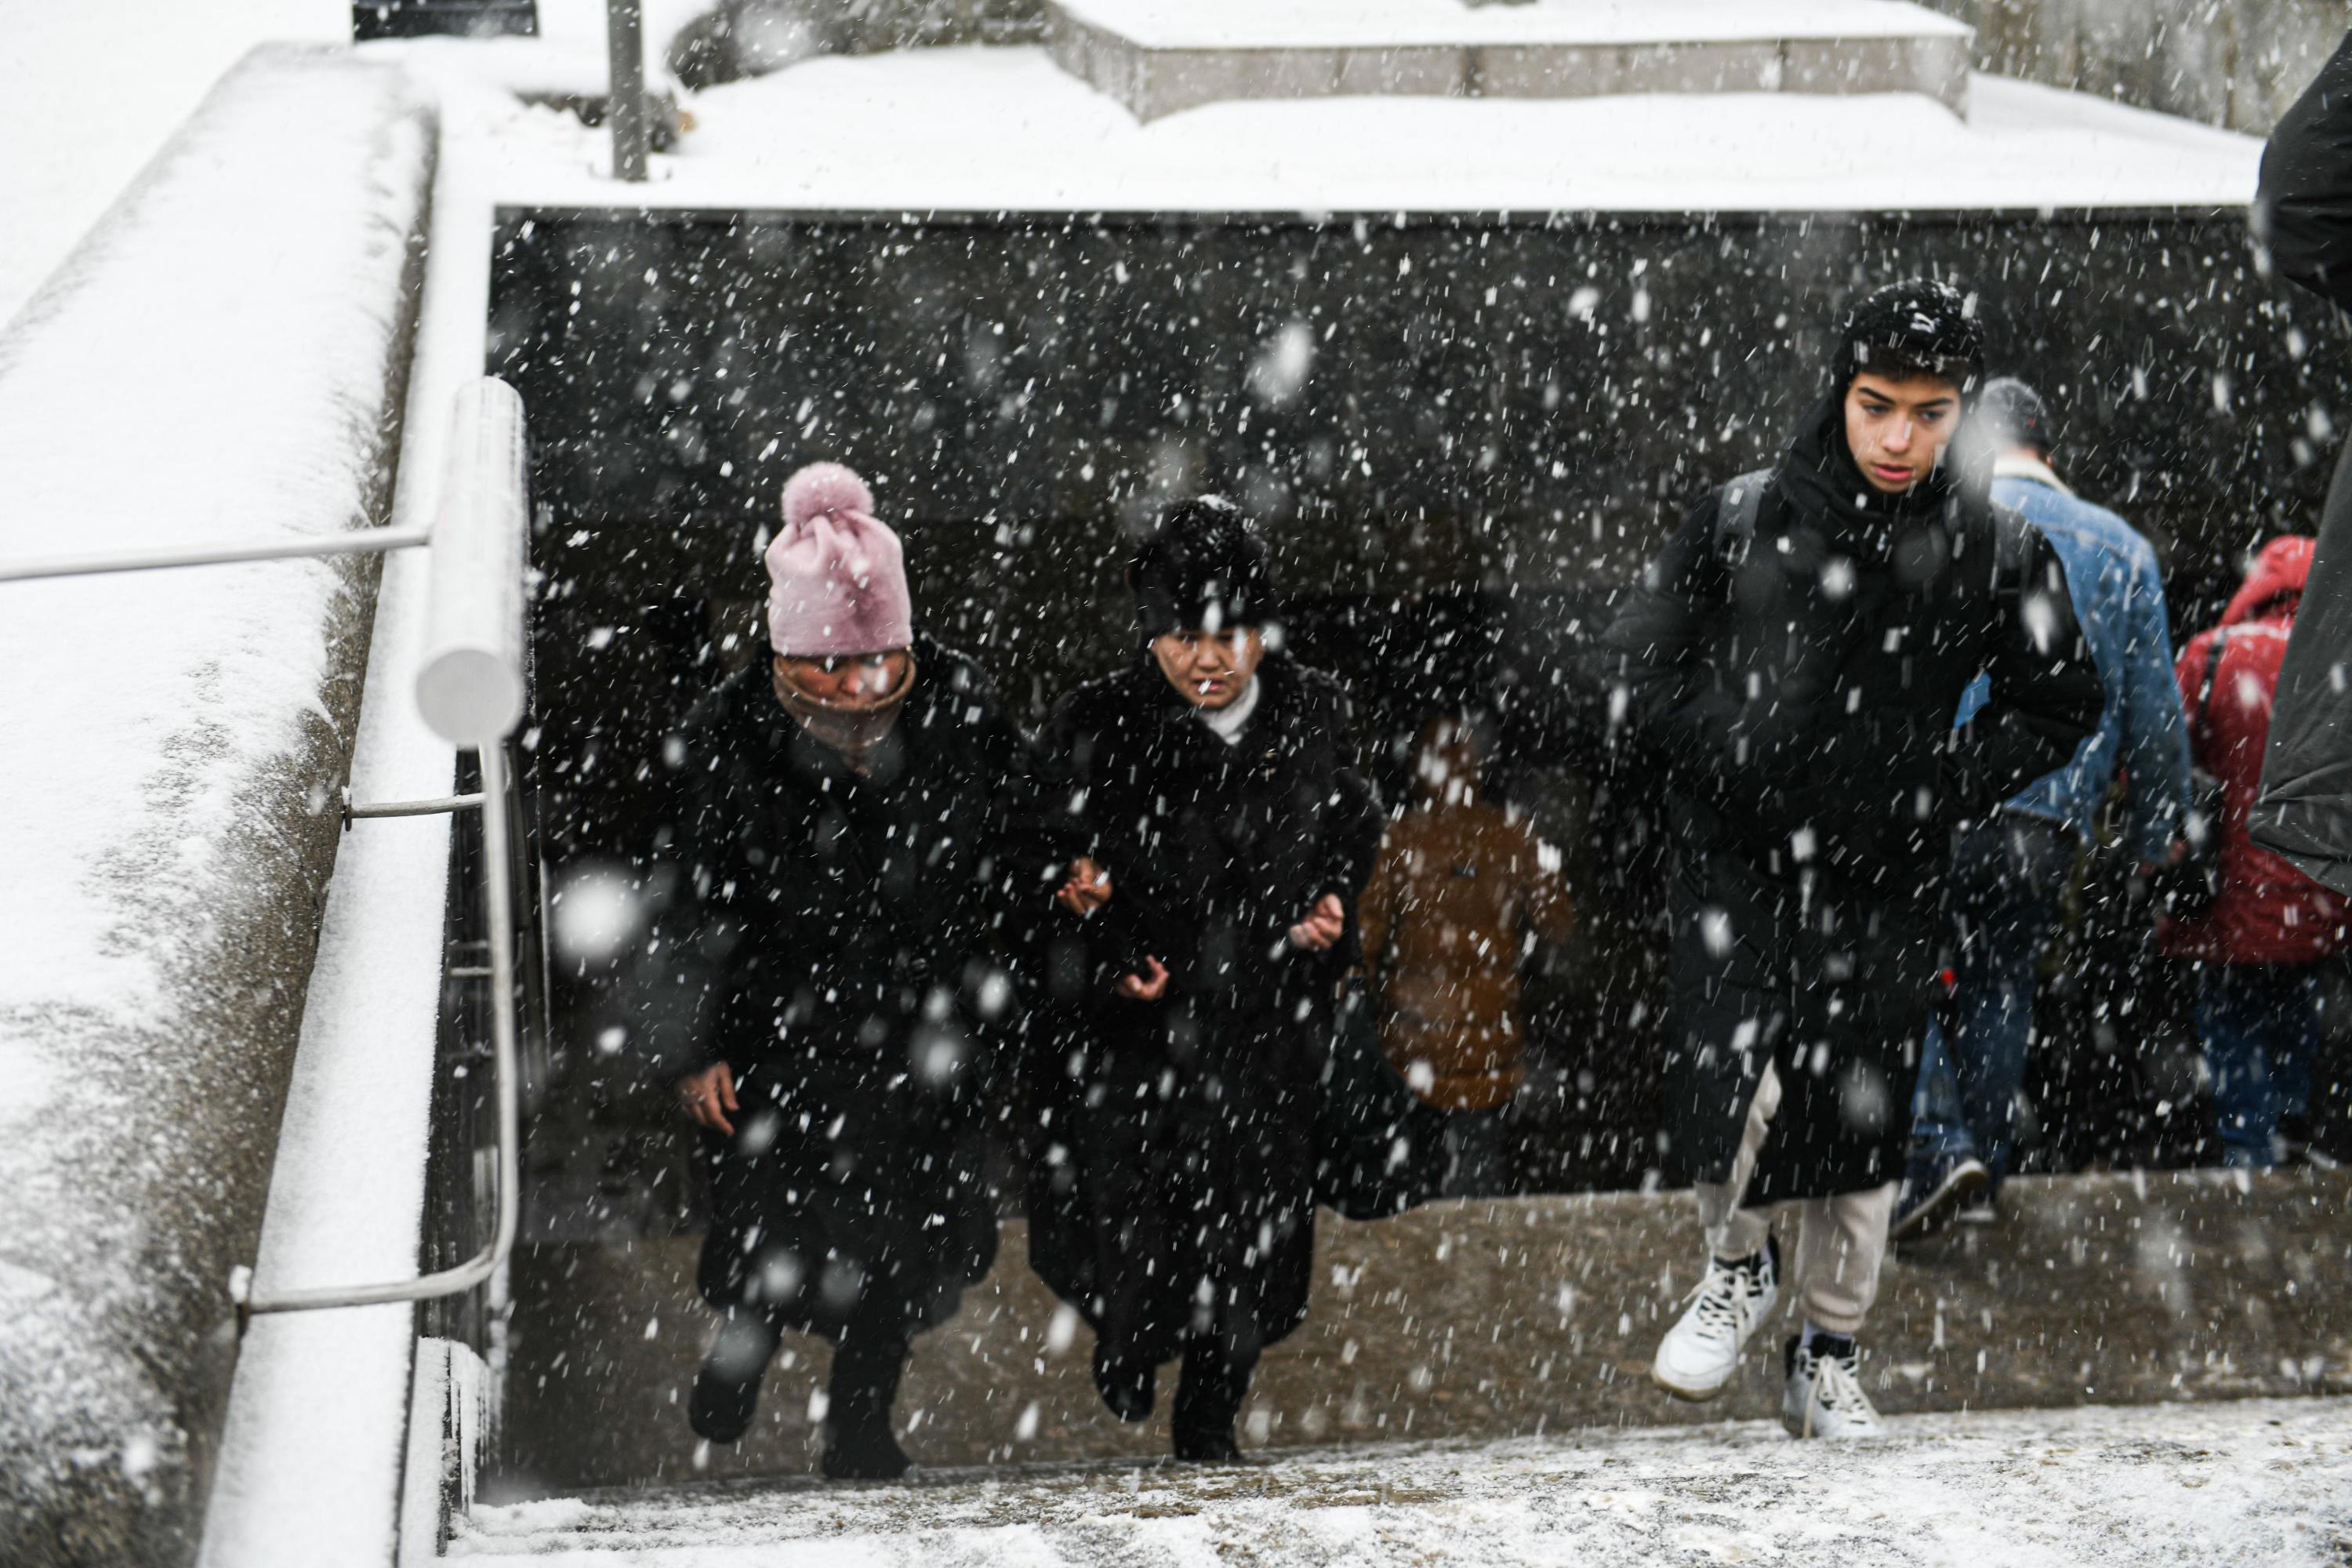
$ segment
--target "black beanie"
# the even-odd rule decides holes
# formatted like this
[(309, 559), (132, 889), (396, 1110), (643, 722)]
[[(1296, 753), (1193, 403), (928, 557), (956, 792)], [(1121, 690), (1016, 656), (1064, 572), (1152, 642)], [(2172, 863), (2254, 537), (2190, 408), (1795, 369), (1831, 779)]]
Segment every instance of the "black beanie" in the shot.
[(1965, 394), (1972, 393), (1981, 375), (1986, 349), (1985, 332), (1974, 311), (1972, 300), (1949, 284), (1917, 278), (1880, 287), (1851, 304), (1842, 323), (1836, 361), (1832, 367), (1833, 391), (1842, 396), (1857, 374), (1875, 370), (1901, 378), (1925, 372), (1952, 382)]
[(2000, 377), (1986, 384), (1969, 416), (1972, 431), (1978, 438), (1997, 446), (2024, 446), (2048, 453), (2054, 446), (2054, 419), (2044, 399), (2031, 385), (2014, 377)]
[(1147, 637), (1180, 630), (1206, 630), (1263, 625), (1276, 614), (1276, 597), (1265, 546), (1238, 504), (1214, 495), (1178, 500), (1164, 510), (1154, 530), (1131, 557), (1127, 574), (1140, 629)]

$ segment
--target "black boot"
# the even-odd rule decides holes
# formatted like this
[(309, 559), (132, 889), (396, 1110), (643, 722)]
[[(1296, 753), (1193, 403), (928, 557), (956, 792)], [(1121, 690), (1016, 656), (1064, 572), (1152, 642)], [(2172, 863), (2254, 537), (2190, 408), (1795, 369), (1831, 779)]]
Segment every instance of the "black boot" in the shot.
[(1242, 1352), (1220, 1339), (1205, 1337), (1188, 1342), (1171, 1418), (1172, 1453), (1177, 1459), (1191, 1463), (1231, 1465), (1244, 1458), (1234, 1436), (1234, 1424), (1247, 1393), (1250, 1378), (1257, 1357), (1255, 1352)]
[(891, 1415), (909, 1347), (902, 1332), (872, 1330), (862, 1325), (848, 1331), (835, 1349), (830, 1374), (823, 1471), (831, 1479), (885, 1480), (902, 1477), (912, 1463), (891, 1435)]
[(713, 1443), (730, 1444), (740, 1438), (754, 1415), (761, 1381), (781, 1342), (781, 1331), (765, 1314), (751, 1308), (730, 1308), (711, 1349), (694, 1379), (687, 1412), (691, 1429)]
[(1098, 1336), (1093, 1360), (1093, 1373), (1096, 1386), (1107, 1407), (1123, 1422), (1141, 1422), (1151, 1415), (1156, 1394), (1156, 1367), (1152, 1363), (1129, 1360), (1109, 1355)]

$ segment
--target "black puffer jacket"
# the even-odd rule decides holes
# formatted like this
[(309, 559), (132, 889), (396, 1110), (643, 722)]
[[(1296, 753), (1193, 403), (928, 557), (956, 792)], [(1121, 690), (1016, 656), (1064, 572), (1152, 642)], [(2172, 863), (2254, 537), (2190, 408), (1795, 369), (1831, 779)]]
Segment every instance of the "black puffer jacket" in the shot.
[[(1901, 499), (1871, 492), (1846, 452), (1839, 404), (1824, 400), (1769, 480), (1748, 536), (1724, 525), (1722, 490), (1699, 501), (1605, 631), (1597, 668), (1626, 730), (1661, 761), (1677, 860), (1669, 903), (1674, 926), (1675, 1054), (1668, 1065), (1668, 1162), (1694, 1180), (1724, 1180), (1764, 1060), (1779, 1058), (1785, 1100), (1752, 1193), (1758, 1198), (1859, 1190), (1898, 1174), (1919, 1040), (1934, 994), (1941, 890), (1951, 830), (2064, 762), (2098, 721), (2102, 687), (2076, 630), (2058, 557), (2028, 523), (1990, 502), (1982, 484), (1940, 472)], [(1967, 727), (1951, 728), (1961, 694), (1980, 670), (1991, 677), (1991, 701)]]
[[(1736, 538), (1721, 525), (1722, 489), (1702, 499), (1630, 595), (1603, 637), (1602, 678), (1622, 699), (1625, 721), (1669, 765), (1669, 784), (1749, 853), (1787, 863), (1795, 834), (1810, 830), (1822, 863), (1866, 874), (1885, 863), (1942, 862), (1951, 827), (2064, 762), (2096, 721), (2101, 685), (2081, 643), (2057, 555), (2032, 528), (1967, 480), (1932, 479), (1902, 500), (1848, 501), (1870, 492), (1845, 451), (1836, 405), (1823, 404), (1767, 485), (1749, 538)], [(1959, 696), (1980, 669), (1991, 677), (1992, 699), (1967, 727), (1952, 729)]]
[(715, 690), (685, 721), (672, 752), (677, 788), (659, 853), (671, 894), (630, 995), (661, 1078), (724, 1059), (735, 1072), (741, 1108), (733, 1141), (709, 1134), (716, 1215), (703, 1257), (702, 1290), (715, 1303), (762, 1299), (792, 1325), (827, 1333), (866, 1312), (934, 1323), (953, 1310), (960, 1288), (985, 1275), (996, 1245), (992, 1206), (981, 1181), (981, 1121), (992, 1108), (1023, 944), (1045, 907), (1045, 855), (1029, 754), (977, 664), (919, 636), (915, 687), (864, 778), (808, 736), (775, 700), (766, 657)]
[[(2352, 446), (2338, 459), (2323, 512), (2306, 591), (2280, 670), (2270, 723), (2261, 795), (2249, 821), (2252, 840), (2339, 893), (2352, 893), (2352, 696), (2341, 674), (2352, 661)], [(2278, 273), (2342, 307), (2352, 308), (2352, 34), (2347, 37), (2308, 89), (2278, 121), (2264, 153), (2254, 218)]]
[[(1067, 812), (1066, 848), (1096, 858), (1113, 878), (1112, 902), (1080, 927), (1085, 951), (1082, 1016), (1066, 1050), (1042, 1052), (1036, 1068), (1044, 1128), (1031, 1194), (1032, 1258), (1041, 1276), (1095, 1324), (1105, 1353), (1126, 1361), (1164, 1362), (1200, 1327), (1251, 1350), (1289, 1333), (1306, 1312), (1312, 1251), (1318, 1105), (1338, 988), (1353, 952), (1353, 906), (1378, 842), (1381, 818), (1370, 787), (1353, 768), (1346, 699), (1336, 682), (1276, 654), (1260, 665), (1258, 708), (1236, 745), (1227, 745), (1181, 700), (1146, 654), (1133, 668), (1073, 692), (1058, 705), (1038, 746)], [(1326, 892), (1350, 906), (1349, 937), (1327, 954), (1293, 949), (1285, 933)], [(1109, 984), (1148, 953), (1167, 964), (1172, 982), (1164, 1000), (1148, 1005), (1112, 996)], [(1213, 1282), (1207, 1324), (1196, 1324), (1202, 1280)]]

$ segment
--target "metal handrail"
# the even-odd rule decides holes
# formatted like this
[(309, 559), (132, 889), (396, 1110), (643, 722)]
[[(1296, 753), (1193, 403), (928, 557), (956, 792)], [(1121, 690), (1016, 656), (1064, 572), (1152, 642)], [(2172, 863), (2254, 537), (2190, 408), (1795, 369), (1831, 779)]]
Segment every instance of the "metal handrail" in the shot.
[(173, 550), (142, 550), (0, 563), (0, 583), (217, 564), (362, 553), (380, 553), (430, 543), (429, 532), (383, 529), (325, 536), (201, 545)]
[(442, 815), (479, 807), (484, 804), (485, 795), (481, 792), (424, 799), (356, 804), (352, 800), (350, 788), (347, 784), (341, 791), (342, 816), (345, 831), (355, 820)]
[(526, 499), (522, 405), (510, 386), (483, 376), (457, 395), (450, 469), (436, 525), (427, 531), (378, 529), (348, 533), (0, 562), (0, 583), (194, 566), (382, 552), (416, 546), (436, 546), (427, 610), (433, 641), (419, 678), (418, 702), (429, 726), (479, 760), (482, 786), (478, 792), (425, 800), (352, 804), (347, 785), (341, 794), (344, 828), (356, 819), (481, 811), (488, 872), (493, 1043), (497, 1081), (497, 1221), (491, 1242), (464, 1265), (405, 1280), (253, 1294), (251, 1268), (233, 1268), (229, 1283), (240, 1336), (254, 1315), (435, 1299), (461, 1293), (487, 1281), (509, 1257), (519, 1226), (520, 1100), (512, 921), (514, 906), (504, 742), (525, 703), (519, 656)]
[(406, 1280), (360, 1286), (315, 1288), (252, 1296), (249, 1274), (232, 1280), (240, 1333), (254, 1315), (421, 1300), (464, 1293), (488, 1279), (509, 1256), (519, 1226), (520, 1111), (517, 1017), (514, 987), (512, 867), (506, 815), (507, 762), (501, 746), (486, 744), (478, 751), (484, 788), (478, 794), (444, 802), (399, 804), (445, 809), (480, 809), (488, 874), (492, 1029), (497, 1093), (497, 1220), (492, 1238), (474, 1258), (456, 1267)]

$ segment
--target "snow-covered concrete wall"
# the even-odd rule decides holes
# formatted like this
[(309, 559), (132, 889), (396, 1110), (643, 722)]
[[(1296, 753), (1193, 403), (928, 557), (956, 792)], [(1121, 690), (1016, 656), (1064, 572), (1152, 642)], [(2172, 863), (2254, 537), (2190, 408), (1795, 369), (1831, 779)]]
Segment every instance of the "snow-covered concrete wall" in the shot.
[[(190, 1557), (236, 1343), (226, 1282), (254, 1252), (339, 823), (332, 802), (348, 763), (377, 578), (376, 562), (346, 558), (0, 585), (0, 853), (8, 870), (0, 912), (0, 1563), (175, 1563)], [(433, 111), (400, 70), (331, 48), (258, 49), (228, 75), (0, 340), (0, 558), (174, 542), (332, 532), (382, 523), (397, 449), (436, 136)]]
[(2253, 134), (2264, 134), (2307, 84), (2352, 25), (2352, 0), (1924, 0), (1978, 28), (1978, 60), (1981, 68), (2087, 92)]

